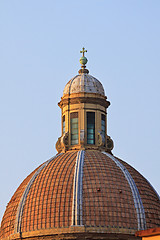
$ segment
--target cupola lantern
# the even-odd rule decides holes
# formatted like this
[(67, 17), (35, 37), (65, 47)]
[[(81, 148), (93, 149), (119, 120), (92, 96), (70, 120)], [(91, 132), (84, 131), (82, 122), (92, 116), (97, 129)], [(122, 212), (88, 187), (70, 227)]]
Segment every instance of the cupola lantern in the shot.
[(86, 69), (86, 65), (88, 61), (84, 54), (88, 51), (83, 48), (82, 47), (82, 51), (79, 52), (82, 53), (82, 57), (80, 58), (81, 68), (78, 72), (79, 74), (72, 78), (65, 86), (61, 100), (58, 104), (62, 111), (62, 136), (58, 140), (56, 144), (56, 148), (58, 152), (64, 152), (68, 150), (93, 149), (97, 150), (97, 149), (110, 152), (113, 148), (113, 142), (107, 134), (107, 120), (106, 116), (108, 107), (110, 103), (105, 95), (104, 89), (102, 85), (99, 80), (94, 77), (90, 75), (88, 69)]

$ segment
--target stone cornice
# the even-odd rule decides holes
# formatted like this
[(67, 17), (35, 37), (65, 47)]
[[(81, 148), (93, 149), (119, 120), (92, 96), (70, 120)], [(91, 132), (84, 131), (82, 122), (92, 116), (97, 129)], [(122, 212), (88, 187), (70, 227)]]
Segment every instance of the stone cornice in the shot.
[(71, 239), (71, 238), (75, 239), (75, 237), (82, 237), (79, 239), (84, 239), (88, 236), (91, 240), (93, 236), (95, 240), (96, 239), (109, 239), (115, 237), (113, 238), (120, 239), (128, 239), (128, 238), (132, 240), (135, 239), (141, 239), (134, 236), (135, 232), (135, 230), (134, 229), (116, 228), (108, 226), (109, 227), (95, 227), (75, 226), (69, 226), (71, 227), (61, 228), (56, 228), (40, 230), (19, 233), (10, 235), (9, 237), (1, 239), (4, 240), (8, 240), (29, 239), (53, 239), (53, 235), (55, 239)]
[(98, 96), (94, 94), (92, 96), (91, 94), (87, 96), (74, 96), (62, 97), (60, 102), (58, 104), (59, 107), (62, 108), (66, 106), (66, 105), (73, 104), (85, 103), (98, 104), (106, 108), (108, 108), (110, 104), (110, 102), (106, 100), (106, 97)]

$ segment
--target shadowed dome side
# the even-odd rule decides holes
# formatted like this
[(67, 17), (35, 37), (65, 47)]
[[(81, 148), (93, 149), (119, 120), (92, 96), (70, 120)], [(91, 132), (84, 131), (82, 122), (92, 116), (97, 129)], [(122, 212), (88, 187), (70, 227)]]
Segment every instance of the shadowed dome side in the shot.
[(72, 203), (73, 184), (74, 168), (76, 157), (76, 151), (72, 152), (68, 152), (65, 154), (61, 154), (57, 155), (44, 163), (33, 172), (24, 180), (15, 193), (8, 204), (1, 223), (0, 238), (2, 239), (17, 233), (20, 232), (26, 232), (56, 227), (63, 226), (67, 226), (71, 225)]
[(14, 230), (16, 217), (17, 209), (22, 196), (29, 182), (35, 173), (41, 166), (40, 166), (32, 172), (29, 176), (24, 179), (24, 180), (20, 185), (16, 191), (7, 205), (6, 208), (1, 224), (0, 233), (0, 239), (4, 238), (13, 234), (14, 234)]
[(147, 228), (151, 228), (160, 227), (160, 197), (148, 180), (141, 175), (138, 171), (128, 164), (122, 160), (118, 158), (117, 158), (129, 172), (134, 179), (135, 183), (137, 187), (142, 200), (145, 211), (146, 224)]
[(94, 77), (88, 74), (84, 74), (77, 75), (68, 82), (65, 87), (63, 93), (63, 97), (65, 94), (82, 93), (96, 93), (105, 96), (105, 94), (103, 86), (100, 82), (99, 80), (98, 80)]
[[(49, 234), (52, 235), (59, 233), (74, 234), (73, 226), (79, 227), (79, 231), (88, 234), (93, 232), (102, 233), (106, 233), (130, 234), (133, 236), (136, 231), (140, 229), (157, 227), (160, 226), (160, 201), (154, 190), (144, 177), (128, 164), (110, 154), (104, 152), (89, 150), (84, 151), (70, 151), (59, 154), (49, 160), (43, 164), (27, 177), (17, 190), (8, 205), (2, 220), (1, 229), (1, 239), (14, 236), (14, 234), (21, 233), (21, 237), (45, 235)], [(81, 226), (85, 226), (82, 230)]]

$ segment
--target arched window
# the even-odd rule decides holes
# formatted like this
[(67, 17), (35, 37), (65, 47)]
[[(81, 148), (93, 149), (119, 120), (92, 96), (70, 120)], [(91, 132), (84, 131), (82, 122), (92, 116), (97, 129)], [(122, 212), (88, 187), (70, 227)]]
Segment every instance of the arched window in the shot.
[(62, 136), (65, 132), (65, 116), (64, 114), (62, 121)]
[(101, 114), (101, 126), (102, 140), (105, 145), (106, 128), (106, 118), (104, 114)]
[(87, 112), (87, 144), (95, 144), (95, 112)]
[(70, 123), (71, 125), (70, 124), (71, 130), (71, 145), (75, 145), (78, 144), (78, 112), (73, 112), (75, 113), (71, 113), (70, 116)]

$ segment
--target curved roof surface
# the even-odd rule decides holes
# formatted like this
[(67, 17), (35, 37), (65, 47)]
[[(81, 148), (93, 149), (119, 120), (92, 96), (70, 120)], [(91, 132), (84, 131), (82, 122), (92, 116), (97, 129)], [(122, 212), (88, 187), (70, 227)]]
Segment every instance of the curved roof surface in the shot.
[(63, 95), (68, 94), (83, 92), (88, 93), (99, 93), (97, 94), (105, 95), (104, 89), (102, 85), (99, 80), (98, 80), (94, 77), (88, 74), (82, 73), (84, 74), (77, 75), (68, 82), (65, 87), (63, 93)]
[(75, 226), (96, 227), (93, 229), (105, 228), (105, 231), (124, 233), (133, 233), (139, 230), (147, 228), (154, 228), (160, 226), (160, 201), (158, 196), (147, 180), (138, 172), (128, 164), (110, 154), (97, 151), (85, 150), (87, 151), (70, 151), (59, 154), (47, 161), (30, 174), (22, 183), (14, 194), (6, 208), (2, 221), (0, 235), (2, 239), (10, 236), (15, 233), (22, 233), (38, 231), (39, 230), (52, 229), (54, 234), (55, 229), (64, 228), (68, 228), (71, 226)]

